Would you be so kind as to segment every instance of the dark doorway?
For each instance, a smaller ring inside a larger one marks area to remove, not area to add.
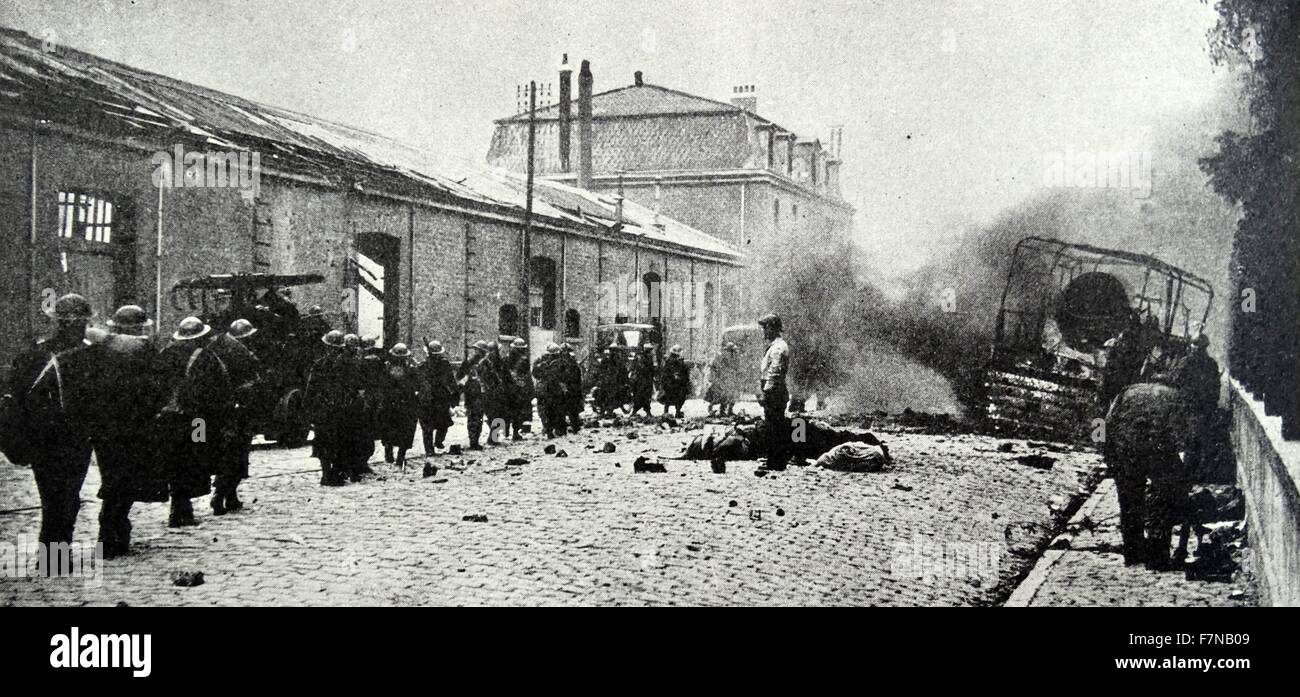
[[[350,281],[356,293],[356,322],[358,334],[376,336],[378,345],[387,347],[399,341],[401,296],[400,268],[401,240],[395,236],[376,232],[358,233],[355,239]]]
[[[516,305],[512,304],[505,304],[499,307],[498,316],[498,333],[503,335],[518,336],[519,324],[518,309]]]
[[[530,260],[529,326],[548,330],[555,330],[557,323],[556,290],[556,262],[549,257],[537,256]]]

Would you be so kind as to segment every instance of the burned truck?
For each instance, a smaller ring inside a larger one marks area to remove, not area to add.
[[[321,351],[320,337],[329,329],[322,315],[302,314],[288,296],[293,287],[324,282],[321,274],[298,274],[292,275],[252,273],[248,274],[218,274],[184,279],[173,285],[170,302],[176,311],[200,317],[217,331],[223,331],[236,319],[248,319],[257,330],[247,344],[258,358],[262,369],[260,387],[251,411],[255,430],[269,440],[292,448],[305,443],[310,427],[301,408],[302,393],[312,363]]]
[[[1016,244],[996,320],[990,356],[984,383],[986,426],[996,433],[1069,442],[1086,440],[1092,432],[1093,419],[1103,416],[1107,405],[1101,399],[1103,378],[1117,336],[1124,332],[1137,337],[1142,355],[1181,355],[1206,324],[1214,294],[1210,284],[1198,276],[1148,255],[1030,236]]]

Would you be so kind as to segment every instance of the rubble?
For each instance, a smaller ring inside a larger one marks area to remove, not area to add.
[[[1033,454],[1019,456],[1013,459],[1018,463],[1039,469],[1051,469],[1058,459],[1035,453]]]
[[[469,522],[488,522],[488,517],[484,514],[470,514],[462,516],[462,521]]]
[[[726,460],[715,458],[710,462],[712,472],[716,474],[725,474],[726,470]]]
[[[436,475],[438,471],[437,467],[430,463],[424,463],[422,475],[425,479]]]
[[[527,460],[529,459],[518,457],[508,459],[505,463],[506,467],[527,465],[531,461]]]
[[[1047,531],[1041,524],[1030,521],[1008,523],[1004,530],[1004,537],[1009,552],[1018,556],[1031,557],[1037,554],[1040,541]]]
[[[559,450],[555,453],[555,457],[562,458],[568,458],[568,453],[564,450]]]
[[[557,450],[556,445],[552,443],[545,446],[544,451],[545,454],[555,454]]]
[[[651,459],[644,456],[640,456],[633,462],[633,469],[635,473],[667,473],[666,468],[662,462],[656,459]]]
[[[201,571],[177,571],[172,574],[172,584],[179,587],[196,587],[205,583],[204,573]]]
[[[1200,580],[1218,582],[1231,582],[1241,566],[1241,561],[1247,545],[1246,534],[1246,523],[1241,520],[1221,523],[1211,523],[1207,540],[1199,536],[1195,558],[1185,569],[1186,580]]]
[[[1243,520],[1245,515],[1245,503],[1240,489],[1232,485],[1197,485],[1192,487],[1189,493],[1189,504],[1193,512],[1193,518],[1197,523],[1205,524],[1226,521],[1236,521]]]
[[[616,445],[612,442],[606,442],[600,451],[603,453],[612,453],[616,452]]]

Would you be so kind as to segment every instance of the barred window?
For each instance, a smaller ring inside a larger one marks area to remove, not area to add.
[[[58,236],[68,239],[81,238],[89,242],[111,243],[114,214],[114,203],[97,196],[84,193],[60,191],[58,195]]]

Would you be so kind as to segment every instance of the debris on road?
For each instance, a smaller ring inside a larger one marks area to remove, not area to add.
[[[656,459],[650,459],[640,455],[633,463],[633,468],[635,473],[667,473],[666,468],[662,462]]]
[[[430,463],[425,463],[423,467],[422,476],[426,478],[432,477],[436,475],[438,471],[437,467]]]
[[[204,584],[205,581],[203,571],[179,571],[173,573],[172,578],[173,585],[181,587],[195,587]]]
[[[820,456],[816,462],[816,466],[835,471],[852,472],[875,472],[883,469],[888,460],[888,456],[881,447],[859,442],[848,442],[835,446]]]
[[[1013,459],[1021,464],[1040,469],[1051,469],[1058,459],[1035,453],[1033,454],[1019,456]]]
[[[467,522],[488,522],[488,516],[484,514],[470,514],[462,516],[462,521]]]
[[[892,489],[907,492],[913,491],[913,487],[906,485],[902,484],[899,480],[895,479],[891,487]]]
[[[555,457],[564,458],[568,457],[567,451],[561,449],[555,452]]]
[[[525,458],[517,457],[508,459],[505,463],[506,467],[516,466],[520,466],[524,465],[529,464],[530,461]]]
[[[1027,557],[1035,556],[1041,543],[1047,532],[1044,526],[1036,522],[1030,521],[1008,523],[1004,530],[1004,538],[1007,544],[1008,551],[1012,554]]]
[[[1245,513],[1245,503],[1240,489],[1233,485],[1194,485],[1189,494],[1189,503],[1193,512],[1194,521],[1204,524],[1218,522],[1243,520]]]
[[[997,448],[998,452],[1008,453],[1016,451],[1016,443],[1012,442],[1004,442],[999,444]]]
[[[556,445],[552,443],[545,446],[544,451],[545,454],[555,454],[557,450]]]
[[[612,442],[606,442],[602,448],[601,453],[614,453],[616,450],[616,445]]]
[[[726,460],[720,458],[716,458],[711,461],[711,469],[714,474],[725,474],[726,470]]]

